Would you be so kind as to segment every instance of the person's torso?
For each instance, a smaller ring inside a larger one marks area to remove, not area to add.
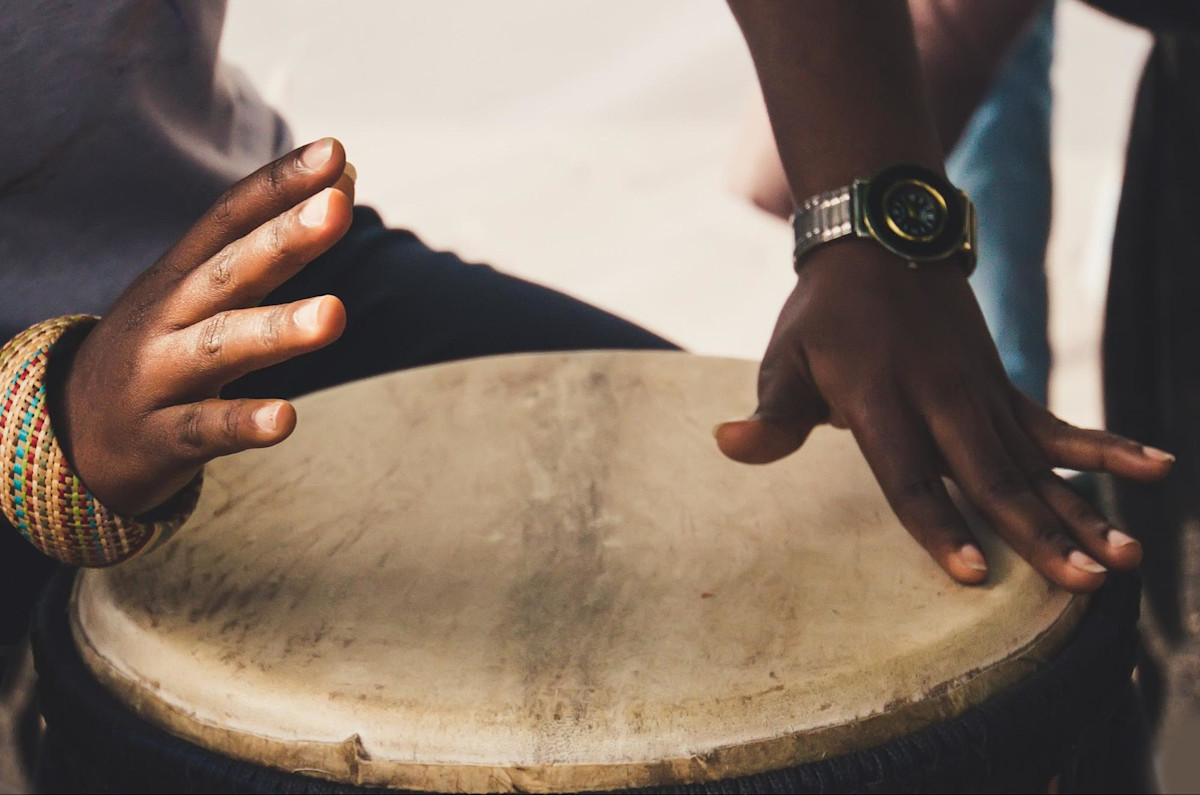
[[[5,339],[32,322],[69,312],[103,312],[136,275],[149,266],[188,228],[225,187],[287,149],[291,145],[286,127],[237,73],[216,63],[226,3],[206,0],[109,0],[99,3],[64,0],[9,0],[0,11],[0,290],[0,334]]]

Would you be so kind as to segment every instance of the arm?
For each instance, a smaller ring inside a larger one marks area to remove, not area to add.
[[[941,479],[948,473],[971,503],[1015,549],[1050,580],[1075,591],[1099,588],[1107,568],[1131,568],[1140,561],[1140,545],[1105,521],[1053,472],[1053,467],[1104,471],[1148,481],[1167,475],[1172,457],[1113,435],[1070,427],[1024,397],[1009,383],[964,274],[952,261],[914,268],[871,241],[850,238],[818,248],[803,262],[795,289],[785,303],[760,369],[758,410],[752,417],[723,424],[716,432],[723,453],[747,463],[766,463],[797,450],[816,423],[829,422],[852,431],[899,520],[953,578],[969,584],[986,578],[986,560]],[[911,24],[902,0],[864,4],[840,0],[780,3],[733,0],[732,6],[754,58],[787,178],[795,196],[807,196],[838,187],[900,160],[941,171],[942,157],[936,126],[922,90]]]
[[[969,120],[986,95],[1015,44],[1045,0],[1010,0],[998,3],[963,0],[911,0],[910,7],[927,92],[931,99],[939,136],[946,153],[953,149]]]
[[[966,2],[962,0],[911,0],[910,6],[924,84],[939,139],[945,152],[952,150],[967,122],[985,96],[1015,41],[1025,29],[1042,0],[1013,0],[1001,3]],[[790,216],[793,203],[761,97],[755,94],[748,107],[742,138],[732,176],[733,188],[763,209],[782,218]]]

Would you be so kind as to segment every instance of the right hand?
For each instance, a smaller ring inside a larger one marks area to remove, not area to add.
[[[62,375],[60,390],[51,396],[56,433],[75,472],[98,500],[119,515],[139,516],[162,504],[190,482],[206,462],[215,457],[276,444],[291,434],[297,420],[293,407],[284,400],[219,400],[221,387],[245,374],[324,347],[342,335],[346,313],[339,299],[328,294],[280,306],[257,306],[269,293],[338,241],[351,226],[354,187],[341,143],[325,138],[265,166],[229,189],[172,249],[130,286],[86,337],[66,362],[55,362]]]

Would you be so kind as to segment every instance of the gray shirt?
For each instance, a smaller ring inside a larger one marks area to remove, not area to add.
[[[4,0],[0,8],[0,333],[3,340],[38,320],[75,312],[103,313],[135,276],[152,264],[198,217],[225,187],[291,147],[288,129],[238,73],[218,63],[217,52],[226,4],[215,0]]]

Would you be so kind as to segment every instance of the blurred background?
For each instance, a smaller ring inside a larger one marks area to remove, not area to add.
[[[266,98],[291,122],[298,142],[326,135],[339,136],[359,170],[358,201],[376,206],[390,225],[413,229],[432,245],[556,287],[637,321],[696,352],[754,358],[762,354],[777,312],[792,283],[790,229],[729,191],[730,169],[749,95],[757,89],[749,56],[726,5],[718,0],[507,0],[503,4],[474,0],[368,0],[332,5],[316,0],[232,0],[222,45],[224,58],[247,72]],[[1051,281],[1052,407],[1072,423],[1102,425],[1098,351],[1111,236],[1133,95],[1150,36],[1073,0],[1060,1],[1054,67],[1054,222],[1048,267]]]

